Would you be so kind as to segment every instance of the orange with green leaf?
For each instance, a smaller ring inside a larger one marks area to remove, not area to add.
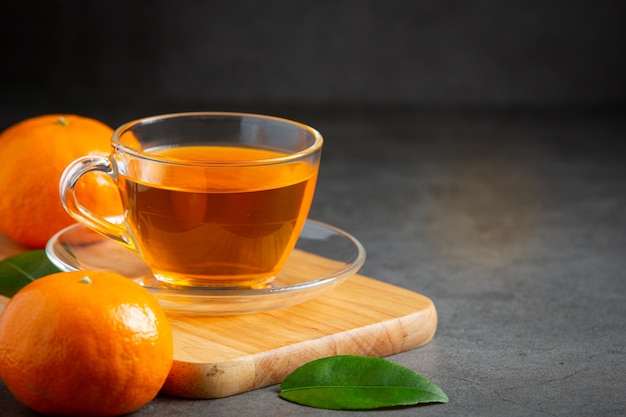
[[[112,273],[87,271],[57,273],[40,278],[24,287],[9,300],[0,318],[0,376],[8,388],[19,401],[38,412],[50,415],[77,416],[118,416],[135,411],[153,399],[164,384],[173,362],[173,336],[168,320],[156,299],[144,288],[124,277]]]

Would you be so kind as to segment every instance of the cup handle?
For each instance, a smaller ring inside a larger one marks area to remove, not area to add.
[[[93,230],[120,243],[133,251],[137,251],[137,248],[131,236],[127,223],[123,220],[119,223],[113,223],[101,216],[88,209],[79,202],[76,195],[76,186],[80,178],[87,173],[94,171],[99,171],[109,175],[117,184],[117,168],[109,158],[101,156],[84,156],[73,161],[66,168],[61,177],[59,185],[59,190],[61,201],[65,210],[71,217]]]

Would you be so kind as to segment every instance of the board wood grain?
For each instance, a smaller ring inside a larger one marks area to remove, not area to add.
[[[429,342],[434,335],[437,325],[437,312],[432,301],[421,294],[360,275],[354,275],[330,291],[310,301],[294,306],[255,314],[226,316],[194,316],[179,314],[168,314],[174,333],[175,352],[174,365],[163,389],[165,393],[181,397],[206,399],[224,397],[279,383],[296,368],[312,360],[332,355],[351,354],[384,357],[419,347]],[[24,249],[1,237],[0,242],[0,258],[12,255]],[[325,261],[317,257],[308,266],[312,268]],[[0,297],[0,307],[8,300]]]

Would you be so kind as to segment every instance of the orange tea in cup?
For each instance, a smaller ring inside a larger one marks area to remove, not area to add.
[[[186,286],[257,287],[266,285],[277,275],[289,256],[305,223],[314,194],[322,142],[321,136],[313,129],[295,122],[264,116],[223,113],[188,113],[163,116],[132,122],[118,129],[112,138],[113,151],[111,156],[77,160],[68,167],[61,181],[62,199],[69,213],[87,226],[118,241],[139,253],[159,280],[170,284]],[[114,224],[88,211],[76,200],[72,186],[82,175],[93,170],[108,172],[117,182],[125,209],[124,220]]]
[[[168,282],[185,285],[204,285],[207,274],[214,283],[235,284],[258,284],[277,274],[289,254],[287,249],[293,247],[307,215],[307,205],[301,203],[312,199],[316,181],[316,171],[309,165],[301,161],[268,167],[216,169],[207,177],[176,175],[176,167],[165,165],[160,173],[163,184],[152,184],[121,176],[120,187],[128,212],[127,221],[133,230],[137,230],[141,237],[139,242],[141,255],[157,275]],[[198,146],[154,150],[153,155],[186,159],[213,160],[269,159],[283,156],[276,152],[251,148]]]

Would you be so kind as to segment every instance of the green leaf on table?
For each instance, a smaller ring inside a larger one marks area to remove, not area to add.
[[[7,297],[11,297],[23,287],[36,279],[54,273],[61,271],[51,263],[47,257],[44,250],[35,250],[33,251],[25,252],[5,259],[0,262],[0,295]]]
[[[448,397],[438,386],[411,370],[385,359],[364,356],[340,355],[315,360],[300,367],[287,376],[280,386],[280,396],[285,399],[303,405],[318,408],[339,410],[344,409],[359,410],[437,402],[448,403]]]

